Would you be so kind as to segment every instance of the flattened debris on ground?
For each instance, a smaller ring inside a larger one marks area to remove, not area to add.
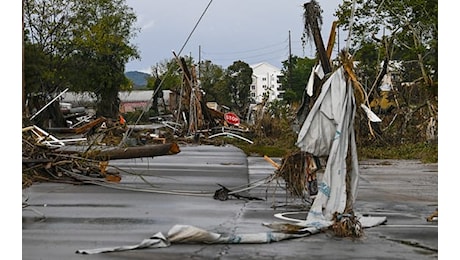
[[[94,254],[132,250],[138,249],[159,248],[169,247],[173,244],[194,244],[198,243],[211,244],[253,244],[270,243],[309,236],[320,232],[320,230],[312,227],[302,227],[298,225],[286,223],[262,223],[271,231],[256,233],[226,234],[211,232],[195,226],[187,225],[175,225],[168,231],[167,235],[159,232],[146,239],[142,240],[139,244],[90,249],[78,249],[75,253],[82,254]],[[368,228],[379,225],[385,221],[385,218],[381,218],[362,217],[363,228]]]

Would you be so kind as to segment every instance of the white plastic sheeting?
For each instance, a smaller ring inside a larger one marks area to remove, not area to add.
[[[380,90],[383,91],[391,91],[393,89],[392,78],[391,80],[391,75],[392,74],[388,73],[384,75],[382,79],[382,83],[380,87]]]
[[[172,244],[191,243],[220,244],[244,244],[267,243],[275,242],[287,239],[297,238],[311,235],[312,233],[305,231],[298,234],[275,232],[264,232],[249,234],[232,234],[228,235],[211,232],[200,228],[188,225],[174,225],[168,232],[167,236],[159,232],[147,239],[145,239],[136,245],[130,245],[91,249],[85,249],[77,250],[76,253],[83,254],[93,254],[123,251],[138,249],[153,248],[161,248],[168,247]]]
[[[322,69],[321,63],[318,63],[317,65],[312,68],[312,73],[311,71],[310,76],[306,86],[306,91],[307,93],[310,97],[313,96],[314,86],[314,79],[315,75],[319,77],[321,80],[324,76],[324,73]]]
[[[365,105],[363,104],[361,104],[361,107],[365,112],[368,118],[371,122],[382,122],[382,120],[369,108]]]
[[[327,156],[328,158],[323,178],[318,184],[318,194],[308,214],[306,220],[300,224],[309,227],[315,227],[319,229],[333,225],[333,215],[335,212],[342,213],[344,212],[347,200],[346,180],[347,168],[346,160],[349,147],[350,149],[351,162],[350,177],[350,187],[351,201],[355,202],[359,176],[354,127],[353,126],[356,108],[355,100],[351,82],[347,82],[344,73],[344,68],[342,67],[333,72],[322,86],[321,92],[299,131],[297,145],[301,150],[317,156]]]
[[[175,225],[168,231],[167,236],[159,232],[149,238],[142,241],[139,244],[90,249],[85,249],[77,250],[76,253],[81,254],[94,254],[151,248],[150,249],[170,247],[173,244],[197,244],[201,243],[208,244],[256,244],[278,242],[283,240],[299,238],[309,236],[320,232],[320,230],[314,227],[301,228],[297,223],[293,224],[285,223],[264,223],[263,225],[272,229],[273,231],[255,233],[241,234],[223,234],[212,232],[190,225]],[[373,227],[386,221],[386,217],[361,217],[360,219],[363,228]],[[296,232],[284,232],[294,226],[299,226]]]

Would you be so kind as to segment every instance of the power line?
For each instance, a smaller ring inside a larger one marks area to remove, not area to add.
[[[244,53],[255,52],[266,49],[270,49],[269,48],[278,46],[287,42],[287,39],[283,41],[262,47],[255,49],[246,50],[231,52],[206,52],[206,54],[213,55],[227,55],[240,54]]]
[[[230,54],[230,53],[223,55],[211,55],[211,54],[206,52],[202,52],[202,53],[208,55],[206,56],[219,57],[227,57],[229,56],[234,57],[236,56],[246,58],[250,58],[257,57],[265,55],[269,55],[275,53],[281,52],[286,50],[286,47],[281,47],[283,48],[280,48],[264,52],[257,52],[259,53],[254,52],[253,54],[249,53],[246,54],[248,55],[244,55]]]
[[[286,53],[288,53],[289,44],[288,43],[288,37],[284,41],[264,46],[260,48],[240,51],[228,52],[209,52],[200,50],[202,55],[203,53],[204,59],[213,61],[215,63],[219,63],[219,61],[223,61],[225,63],[231,63],[231,61],[239,60],[243,60],[253,63],[247,60],[254,60],[261,57],[265,60],[280,59],[281,61],[283,57],[287,57]]]
[[[187,38],[183,45],[178,53],[178,55],[179,57],[181,53],[185,47],[195,30],[203,17],[207,11],[209,7],[213,1],[214,0],[210,0],[210,1],[201,15],[194,27]]]
[[[180,56],[181,53],[187,44],[201,20],[207,11],[213,0],[210,0],[208,4],[202,13],[192,30],[186,39],[180,50],[177,55]],[[152,96],[149,101],[148,103],[147,101],[146,107],[150,105],[153,101],[153,99],[161,88],[163,84],[164,80],[171,72],[172,66],[170,66],[164,77],[162,79],[152,95]],[[127,133],[121,141],[119,145],[120,146],[122,146],[130,135],[132,133],[133,129],[128,129]],[[135,125],[137,125],[144,114],[146,110],[147,109],[143,109],[141,113],[135,123]]]

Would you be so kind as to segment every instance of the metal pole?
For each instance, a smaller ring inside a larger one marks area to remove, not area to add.
[[[67,88],[57,96],[47,104],[41,109],[33,115],[30,119],[31,120],[32,120],[40,113],[44,110],[56,100],[67,91],[68,91],[68,88]]]

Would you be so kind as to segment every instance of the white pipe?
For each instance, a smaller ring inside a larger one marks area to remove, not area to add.
[[[33,115],[30,119],[31,120],[32,120],[40,113],[56,100],[67,91],[68,91],[68,88],[67,88],[57,96],[47,104],[41,109]]]

